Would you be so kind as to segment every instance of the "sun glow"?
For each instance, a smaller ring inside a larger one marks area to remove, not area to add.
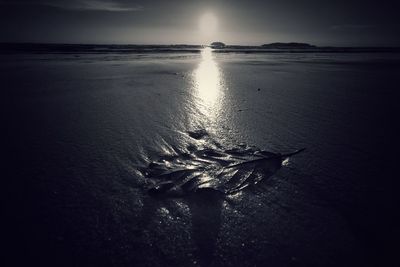
[[[202,15],[199,20],[199,29],[202,35],[206,37],[213,37],[215,34],[217,30],[218,26],[218,20],[216,16],[214,14],[210,13],[206,13]]]

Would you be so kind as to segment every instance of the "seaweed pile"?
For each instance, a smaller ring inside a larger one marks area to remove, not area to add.
[[[189,152],[175,155],[167,155],[161,156],[158,160],[150,162],[147,167],[141,168],[141,172],[149,180],[152,185],[148,190],[148,193],[153,196],[164,197],[182,197],[189,194],[207,191],[211,190],[226,195],[234,194],[250,186],[254,186],[261,181],[271,176],[281,168],[283,162],[290,157],[303,151],[302,149],[286,154],[274,153],[260,149],[256,147],[250,147],[243,145],[225,150],[220,144],[214,142],[214,146],[200,148],[199,150],[195,145],[187,147]],[[208,134],[204,129],[188,133],[190,137],[198,140],[208,138]]]

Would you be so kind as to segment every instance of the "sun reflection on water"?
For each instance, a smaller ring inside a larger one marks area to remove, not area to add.
[[[222,90],[223,81],[220,69],[217,64],[213,57],[212,50],[210,47],[207,47],[202,50],[201,55],[201,62],[197,68],[194,73],[194,85],[195,93],[198,98],[198,103],[201,110],[204,114],[212,117],[216,116],[220,105]]]

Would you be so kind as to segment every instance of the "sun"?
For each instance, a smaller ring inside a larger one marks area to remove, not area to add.
[[[202,34],[206,36],[212,36],[216,33],[218,25],[218,20],[216,16],[212,13],[206,13],[202,15],[199,20],[199,29]]]

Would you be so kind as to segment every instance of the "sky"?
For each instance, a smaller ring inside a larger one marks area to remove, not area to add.
[[[207,44],[213,41],[221,41],[227,44],[250,45],[258,45],[274,42],[304,42],[322,46],[400,46],[400,1],[381,1],[339,0],[334,1],[312,0],[213,0],[81,0],[0,0],[0,42],[32,42],[77,43],[126,44]]]

